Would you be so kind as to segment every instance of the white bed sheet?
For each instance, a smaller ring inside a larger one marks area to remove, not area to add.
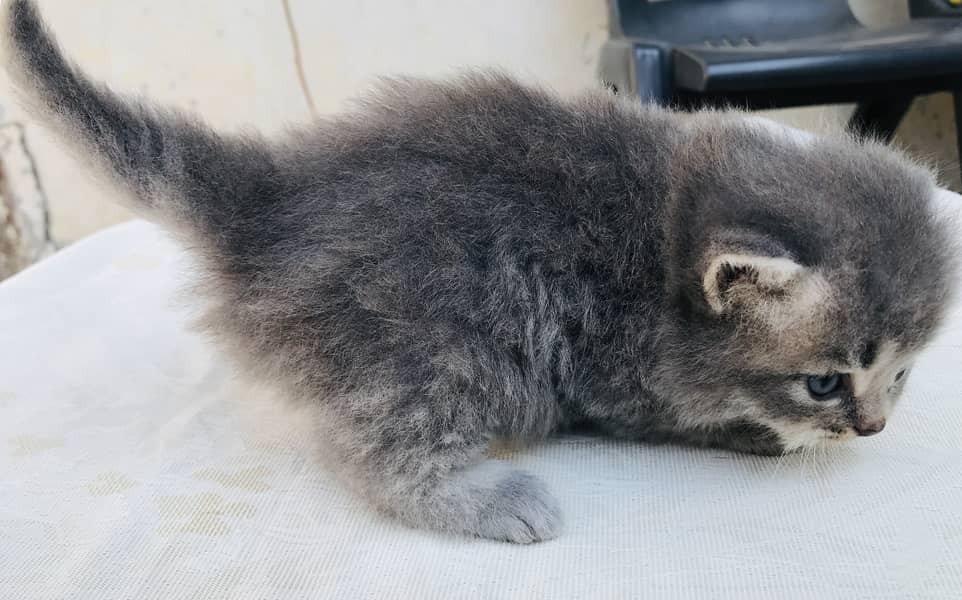
[[[920,360],[900,406],[883,434],[858,441],[830,456],[799,455],[778,460],[712,451],[568,438],[503,457],[543,477],[561,500],[567,525],[560,539],[528,547],[449,537],[409,529],[374,515],[330,477],[318,461],[310,427],[300,413],[234,382],[217,351],[188,328],[191,302],[177,293],[191,264],[177,246],[150,224],[135,222],[96,234],[0,286],[0,598],[639,598],[961,598],[962,587],[962,312],[957,311],[943,336]],[[962,208],[962,197],[945,194],[947,204]]]

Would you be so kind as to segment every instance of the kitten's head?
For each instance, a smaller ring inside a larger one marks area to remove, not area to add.
[[[672,205],[668,215],[668,281],[676,310],[664,336],[670,346],[668,368],[674,378],[688,383],[681,392],[689,426],[701,427],[746,420],[774,431],[785,451],[833,440],[881,432],[901,393],[918,352],[932,338],[948,302],[954,275],[954,251],[945,225],[934,213],[935,182],[931,174],[877,143],[815,138],[757,119],[717,114],[695,116],[674,176]]]

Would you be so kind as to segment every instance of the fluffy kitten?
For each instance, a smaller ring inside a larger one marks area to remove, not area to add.
[[[278,139],[218,134],[182,113],[119,97],[66,62],[29,0],[6,0],[3,9],[7,68],[39,112],[86,158],[112,176],[141,214],[174,230],[205,259],[212,330],[248,368],[284,383],[292,395],[316,404],[331,451],[350,481],[374,506],[414,526],[517,542],[531,542],[557,536],[562,521],[558,503],[536,477],[484,456],[490,437],[540,439],[565,426],[587,422],[615,435],[644,440],[675,440],[769,454],[880,431],[905,383],[904,374],[939,322],[950,290],[950,250],[944,226],[932,215],[932,175],[879,144],[847,139],[808,138],[738,113],[703,113],[688,117],[594,91],[568,101],[498,74],[471,74],[451,81],[391,80],[351,111]]]

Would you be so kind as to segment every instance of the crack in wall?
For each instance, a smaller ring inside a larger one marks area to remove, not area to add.
[[[318,116],[316,106],[305,73],[301,49],[298,35],[289,1],[290,0],[281,0],[282,5],[294,55],[294,65],[299,81],[300,86],[312,118],[316,119]]]
[[[20,150],[26,158],[29,172],[41,201],[41,206],[43,221],[42,225],[43,229],[43,241],[49,244],[54,244],[51,231],[51,218],[49,208],[49,199],[42,182],[38,166],[38,161],[31,150],[27,141],[26,129],[23,123],[16,121],[11,121],[4,123],[0,123],[0,129],[9,127],[17,129],[19,134],[17,139]]]
[[[51,237],[49,208],[46,194],[40,181],[36,160],[27,143],[25,128],[21,122],[0,123],[0,279],[13,275],[56,249]]]
[[[16,219],[17,208],[15,200],[7,184],[8,178],[3,164],[0,160],[0,280],[13,274],[22,268],[19,248],[21,244],[22,235]]]

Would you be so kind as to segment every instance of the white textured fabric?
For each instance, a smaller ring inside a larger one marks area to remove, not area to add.
[[[504,457],[544,478],[562,501],[567,527],[559,540],[525,547],[416,532],[372,514],[324,472],[304,416],[233,382],[217,352],[187,327],[189,300],[177,295],[189,262],[155,227],[139,222],[108,230],[57,255],[0,286],[0,598],[445,598],[961,598],[962,590],[962,313],[957,312],[945,333],[917,364],[902,402],[883,435],[857,441],[831,455],[772,459],[701,450],[568,438]],[[947,201],[962,207],[962,198],[946,194]]]

